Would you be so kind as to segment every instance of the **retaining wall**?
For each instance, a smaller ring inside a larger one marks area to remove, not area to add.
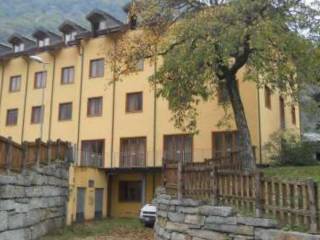
[[[282,231],[277,228],[277,224],[275,220],[250,217],[244,217],[236,213],[234,209],[230,207],[224,207],[205,204],[204,202],[196,201],[189,199],[184,199],[180,201],[172,198],[168,195],[158,192],[158,195],[154,202],[158,209],[155,227],[155,240],[250,240],[254,239],[261,240],[320,240],[320,235],[312,235],[303,233]]]
[[[68,165],[65,163],[57,163],[52,165],[43,167],[39,169],[26,169],[20,174],[8,174],[0,173],[0,240],[30,240],[39,239],[49,232],[65,225],[66,210],[68,195]]]

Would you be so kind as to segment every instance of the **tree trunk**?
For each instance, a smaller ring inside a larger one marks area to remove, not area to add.
[[[239,156],[241,163],[242,168],[247,171],[253,171],[256,167],[255,159],[252,146],[250,133],[245,113],[243,105],[237,84],[236,78],[235,74],[230,73],[226,77],[226,84],[234,114],[236,125],[239,133],[240,141],[240,151]]]

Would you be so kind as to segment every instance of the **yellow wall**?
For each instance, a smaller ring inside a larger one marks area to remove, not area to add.
[[[147,203],[151,203],[154,196],[154,191],[157,187],[161,185],[161,178],[160,174],[143,173],[139,173],[133,174],[127,173],[129,174],[121,174],[112,176],[112,186],[111,207],[111,211],[110,215],[113,217],[139,217],[139,212],[142,206]],[[145,181],[145,203],[141,202],[142,203],[136,202],[119,202],[119,181]]]
[[[80,144],[82,140],[104,139],[105,143],[105,168],[119,167],[120,139],[130,137],[147,137],[147,167],[162,166],[163,139],[165,135],[183,133],[175,128],[171,118],[172,114],[168,108],[168,102],[160,98],[156,100],[156,119],[154,115],[154,91],[148,81],[148,77],[154,72],[154,66],[146,59],[144,71],[134,73],[123,77],[122,81],[115,83],[115,87],[110,83],[113,77],[108,56],[108,51],[113,51],[114,45],[114,36],[108,35],[81,41],[80,46],[68,47],[48,53],[44,52],[38,54],[49,64],[45,66],[21,57],[13,58],[0,65],[0,76],[5,75],[1,84],[0,135],[7,136],[12,136],[14,141],[20,142],[22,140],[33,141],[40,136],[41,124],[31,124],[31,106],[41,105],[43,92],[44,94],[45,114],[43,128],[43,141],[48,140],[50,131],[52,140],[59,138],[72,142],[80,150]],[[243,81],[244,70],[238,74],[240,92],[244,105],[252,139],[252,144],[258,147],[257,156],[259,163],[265,163],[267,159],[260,159],[259,148],[269,140],[269,136],[280,129],[279,96],[275,93],[272,97],[272,110],[266,109],[264,105],[264,89],[257,90],[255,83]],[[216,99],[211,99],[207,102],[202,102],[198,107],[198,124],[199,134],[194,136],[193,142],[194,154],[193,161],[201,161],[211,157],[212,139],[212,132],[236,129],[233,120],[219,128],[216,124],[222,120],[225,113],[223,108],[218,104]],[[75,217],[76,187],[87,187],[89,178],[95,180],[96,186],[107,189],[106,170],[97,170],[90,168],[72,167],[70,181],[70,196],[68,220],[69,224]],[[131,174],[114,176],[112,199],[112,216],[136,216],[141,204],[130,204],[118,203],[117,182],[123,178],[141,179],[141,174]],[[143,111],[139,113],[125,113],[126,93],[143,91]],[[89,97],[103,97],[103,114],[99,117],[87,117],[87,102]],[[106,58],[105,76],[101,78],[89,78],[90,60],[98,58]],[[58,121],[58,113],[59,103],[73,102],[72,121]],[[61,69],[68,66],[75,66],[75,76],[74,83],[69,85],[61,85]],[[34,89],[34,76],[36,71],[47,70],[47,81],[45,89]],[[10,76],[22,75],[21,91],[14,93],[8,93]],[[6,126],[6,111],[11,108],[19,108],[17,126]],[[93,189],[88,189],[87,196],[86,218],[91,219],[94,213],[92,203]],[[299,128],[299,110],[297,106],[297,125],[292,127],[291,120],[290,107],[286,107],[286,119],[288,128]],[[153,182],[151,176],[147,174],[147,202],[150,202],[153,195]],[[154,134],[154,120],[156,120],[156,129]],[[24,108],[25,110],[25,120],[23,125]],[[157,176],[157,184],[161,180]],[[115,94],[115,102],[112,101]],[[112,135],[112,127],[114,127],[114,131]]]
[[[92,168],[85,168],[78,167],[74,168],[70,168],[69,189],[68,216],[67,214],[67,224],[70,224],[76,220],[77,190],[78,186],[86,189],[85,200],[85,219],[90,220],[94,218],[95,208],[95,189],[100,188],[104,189],[103,213],[103,217],[106,217],[107,213],[107,179],[106,175],[104,171]],[[88,185],[89,180],[94,180],[94,187],[90,188]]]

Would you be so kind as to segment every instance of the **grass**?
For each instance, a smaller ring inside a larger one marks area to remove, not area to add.
[[[143,225],[139,221],[138,219],[127,219],[124,218],[120,219],[105,219],[105,220],[89,222],[84,224],[77,224],[60,229],[48,236],[43,239],[46,240],[65,240],[82,239],[88,237],[92,237],[103,236],[123,231],[131,232],[139,232],[140,234],[144,232],[144,230],[147,234],[150,229],[145,229]]]
[[[295,180],[301,180],[312,179],[317,182],[320,183],[320,165],[315,165],[317,166],[304,166],[300,167],[296,166],[280,167],[273,167],[267,168],[263,170],[266,176],[273,176],[278,177],[282,179]]]

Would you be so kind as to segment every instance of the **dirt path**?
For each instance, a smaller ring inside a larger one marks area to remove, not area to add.
[[[146,230],[132,231],[120,230],[113,232],[110,234],[103,236],[92,237],[84,238],[77,238],[74,240],[153,240],[153,230],[151,229],[144,229]]]

